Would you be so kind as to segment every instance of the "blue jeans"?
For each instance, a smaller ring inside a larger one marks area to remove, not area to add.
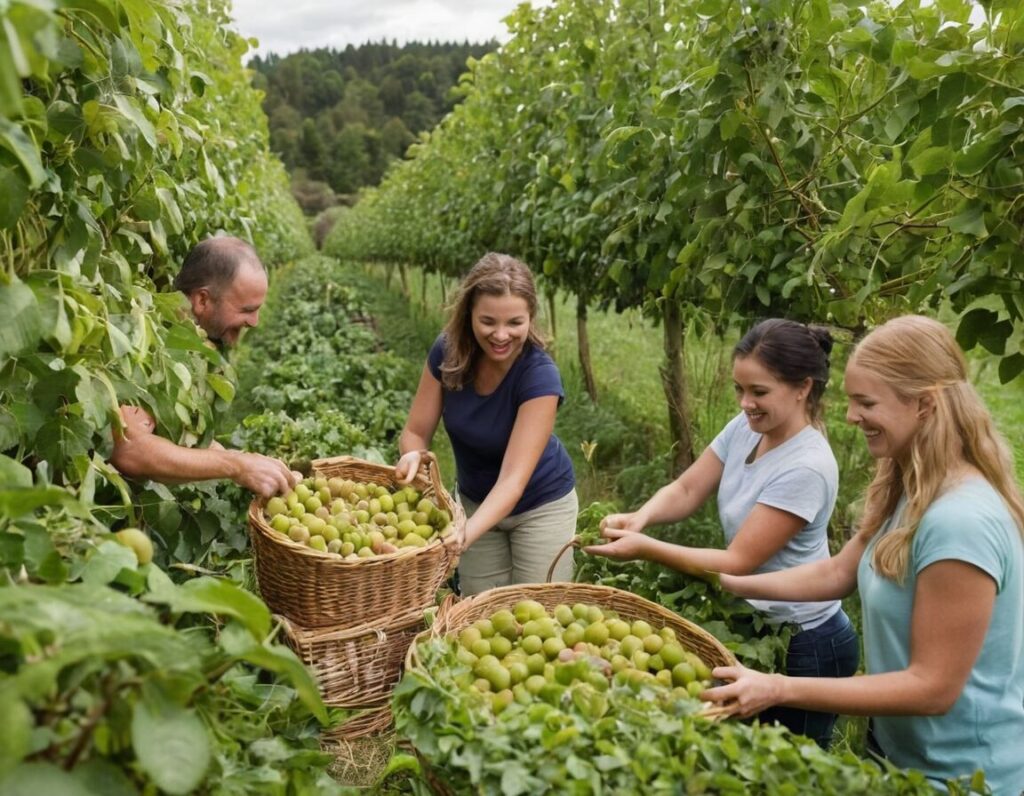
[[[856,673],[860,658],[860,648],[859,639],[847,615],[841,609],[821,625],[809,630],[803,630],[792,636],[787,653],[786,675],[794,677],[848,677]],[[786,707],[773,707],[762,712],[757,718],[763,725],[777,721],[795,733],[807,736],[814,740],[823,748],[829,748],[837,714]]]

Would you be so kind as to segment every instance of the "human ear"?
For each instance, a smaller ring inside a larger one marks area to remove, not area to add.
[[[918,418],[923,419],[933,414],[935,407],[935,397],[931,393],[927,393],[919,398],[919,406],[917,414]]]

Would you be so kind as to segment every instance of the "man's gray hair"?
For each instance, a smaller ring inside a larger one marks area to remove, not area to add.
[[[188,295],[205,287],[214,298],[219,297],[233,282],[240,266],[244,265],[257,268],[265,272],[265,268],[253,246],[247,242],[236,237],[220,236],[205,239],[194,246],[186,257],[180,271],[173,281],[174,288]]]

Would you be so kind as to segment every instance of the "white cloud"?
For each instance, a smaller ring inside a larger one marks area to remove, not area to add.
[[[271,52],[283,54],[303,48],[333,47],[342,49],[349,44],[358,45],[368,41],[397,40],[400,44],[410,40],[429,41],[483,42],[493,38],[507,40],[507,30],[501,20],[515,9],[518,0],[284,0],[233,0],[235,27],[243,36],[259,38],[259,54]]]

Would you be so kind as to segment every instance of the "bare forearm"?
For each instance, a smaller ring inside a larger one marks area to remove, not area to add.
[[[652,539],[647,543],[648,551],[644,557],[648,560],[684,572],[698,572],[707,570],[713,572],[742,574],[750,571],[749,566],[740,560],[728,550],[688,547]]]
[[[523,486],[517,483],[499,480],[466,523],[466,546],[471,545],[485,533],[508,516],[522,496]]]
[[[115,467],[126,476],[139,479],[149,479],[165,483],[178,483],[210,479],[237,478],[241,462],[238,452],[219,448],[189,448],[183,447],[155,434],[147,434],[133,440],[126,440],[116,448],[112,461]]]
[[[702,501],[687,489],[675,481],[663,487],[650,498],[637,512],[643,519],[645,527],[679,521],[692,515],[700,506]]]
[[[948,711],[952,705],[944,694],[945,689],[933,678],[927,678],[911,669],[894,672],[844,678],[809,678],[780,676],[778,680],[778,704],[798,708],[851,715],[881,716],[894,715],[940,715]]]
[[[400,436],[398,445],[400,454],[404,454],[411,451],[424,450],[429,449],[433,437],[424,436],[407,428],[403,430]]]
[[[836,564],[834,559],[828,559],[780,571],[750,575],[723,574],[720,579],[721,587],[741,597],[756,599],[809,602],[840,599],[850,594],[856,586],[855,572],[853,579]]]

